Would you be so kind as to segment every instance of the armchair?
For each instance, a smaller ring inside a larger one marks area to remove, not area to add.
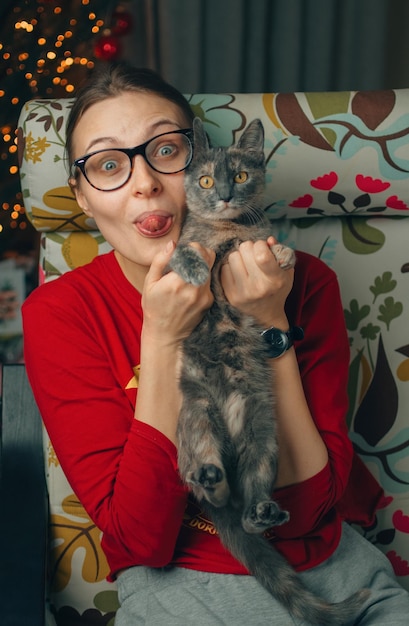
[[[409,336],[409,287],[409,89],[379,92],[260,94],[193,94],[187,96],[196,114],[203,119],[213,143],[230,145],[249,120],[259,116],[265,127],[267,165],[265,207],[271,219],[273,232],[286,244],[318,256],[336,271],[340,283],[351,347],[349,390],[350,406],[347,417],[352,440],[363,461],[385,488],[386,499],[374,525],[361,532],[389,556],[400,582],[409,589]],[[24,105],[19,122],[19,144],[21,183],[26,210],[35,228],[42,233],[40,279],[46,282],[110,249],[92,221],[81,212],[68,186],[64,157],[64,125],[72,100],[34,100]],[[59,625],[113,624],[117,602],[114,585],[105,581],[107,567],[99,544],[100,534],[81,507],[66,480],[45,432],[44,447],[49,503],[49,614]]]

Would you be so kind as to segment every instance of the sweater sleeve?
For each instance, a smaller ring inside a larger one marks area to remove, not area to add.
[[[50,283],[33,292],[23,306],[26,367],[35,398],[54,448],[69,483],[91,518],[103,533],[102,543],[113,576],[120,568],[140,564],[156,567],[165,566],[171,560],[186,504],[186,490],[178,477],[176,447],[159,431],[134,419],[135,389],[126,390],[126,382],[132,377],[132,365],[139,363],[139,344],[138,319],[117,321],[123,326],[117,334],[112,319],[112,312],[80,295],[59,279],[57,287]]]
[[[348,405],[347,388],[349,361],[349,345],[338,284],[335,273],[317,259],[299,252],[294,287],[286,305],[290,323],[304,327],[305,338],[295,345],[304,390],[310,411],[328,451],[329,461],[322,471],[304,482],[277,490],[276,496],[282,507],[290,511],[290,521],[285,526],[275,528],[275,535],[283,538],[304,536],[315,529],[341,498],[347,485],[352,463],[353,451],[345,420]]]

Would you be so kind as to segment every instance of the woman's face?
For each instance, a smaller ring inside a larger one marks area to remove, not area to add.
[[[94,219],[103,236],[113,247],[118,260],[127,277],[139,290],[155,254],[165,246],[168,241],[178,239],[185,210],[184,172],[173,174],[161,174],[152,169],[140,154],[134,157],[134,168],[130,179],[121,189],[105,192],[93,188],[81,173],[76,180],[75,191],[78,203],[86,214]],[[188,127],[190,123],[176,104],[154,94],[134,92],[126,92],[120,95],[98,102],[85,111],[74,130],[72,146],[74,159],[100,149],[111,148],[130,148],[141,144],[159,134]]]

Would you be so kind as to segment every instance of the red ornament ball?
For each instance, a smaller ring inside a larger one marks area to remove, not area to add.
[[[120,56],[122,49],[121,45],[117,38],[110,35],[106,35],[100,37],[95,43],[94,50],[95,56],[99,59],[107,61],[111,61],[116,59]]]
[[[111,32],[115,35],[124,35],[130,32],[132,25],[132,15],[125,11],[117,10],[112,13],[112,21]]]

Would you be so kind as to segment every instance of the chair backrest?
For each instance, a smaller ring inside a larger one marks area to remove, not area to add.
[[[336,271],[340,283],[351,346],[349,423],[353,442],[368,467],[384,486],[390,504],[379,512],[377,526],[365,534],[387,553],[402,583],[409,588],[409,335],[408,327],[409,283],[409,89],[380,92],[304,93],[282,94],[193,94],[187,96],[197,116],[201,117],[213,143],[224,145],[232,143],[251,118],[260,118],[264,124],[267,165],[265,207],[272,221],[272,230],[283,242],[318,256]],[[91,220],[82,214],[67,185],[67,170],[64,162],[65,122],[72,100],[34,100],[23,106],[19,122],[21,181],[26,210],[35,227],[42,232],[41,259],[41,278],[48,281],[110,249]],[[115,597],[109,593],[114,587],[103,581],[106,571],[101,553],[94,549],[98,534],[74,498],[46,436],[46,449],[51,512],[52,604],[60,620],[71,610],[81,614],[92,607],[98,624],[114,611]]]

